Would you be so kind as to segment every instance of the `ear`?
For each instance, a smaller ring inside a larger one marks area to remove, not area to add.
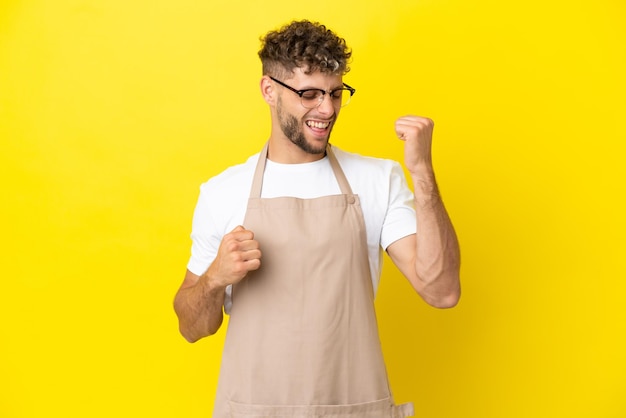
[[[268,75],[266,75],[261,78],[260,83],[260,87],[262,95],[265,101],[271,106],[275,105],[276,99],[276,90],[274,85]]]

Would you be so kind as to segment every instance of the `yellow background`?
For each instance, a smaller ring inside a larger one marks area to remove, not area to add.
[[[384,348],[396,401],[414,401],[419,417],[507,418],[526,417],[626,417],[625,203],[626,81],[626,6],[622,0],[516,2],[476,0],[264,2],[178,1],[4,0],[0,3],[0,215],[2,232],[0,298],[0,417],[209,417],[224,333],[190,346],[178,334],[171,300],[183,277],[190,246],[190,222],[200,183],[258,150],[269,135],[269,113],[259,94],[260,65],[256,54],[261,34],[294,18],[320,20],[346,38],[354,53],[352,70],[344,80],[358,89],[352,104],[344,110],[333,136],[334,144],[356,152],[402,160],[402,146],[392,133],[395,118],[409,112],[429,116],[436,120],[434,154],[439,183],[463,246],[463,299],[456,309],[441,312],[424,305],[390,264],[386,265],[377,305]]]

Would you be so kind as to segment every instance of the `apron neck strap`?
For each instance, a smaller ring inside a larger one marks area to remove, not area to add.
[[[250,198],[260,198],[264,173],[266,164],[269,142],[266,142],[259,156],[254,176],[250,196]],[[326,152],[332,169],[342,194],[346,194],[350,195],[353,194],[347,179],[336,158],[329,143],[326,148]]]
[[[342,194],[351,195],[353,194],[352,190],[348,181],[342,169],[337,160],[330,143],[328,143],[326,148],[326,152],[330,163],[334,173],[337,180]]]

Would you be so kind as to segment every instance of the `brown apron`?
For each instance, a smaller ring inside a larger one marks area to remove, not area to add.
[[[260,269],[249,274],[233,288],[233,301],[224,349],[213,418],[301,417],[366,418],[394,418],[414,415],[412,404],[394,405],[389,386],[379,339],[369,265],[364,221],[358,196],[353,193],[329,145],[327,154],[342,193],[313,199],[301,199],[292,197],[260,198],[268,144],[259,156],[244,223],[244,227],[253,231],[263,254]]]

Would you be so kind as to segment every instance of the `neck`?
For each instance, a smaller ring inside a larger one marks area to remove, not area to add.
[[[325,148],[321,153],[310,153],[303,150],[298,146],[294,144],[287,138],[276,138],[270,137],[268,151],[268,159],[274,162],[284,164],[297,164],[314,162],[320,160],[326,156]]]

